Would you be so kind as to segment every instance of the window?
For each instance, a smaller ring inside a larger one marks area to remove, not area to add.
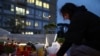
[[[7,3],[3,4],[4,9],[9,10],[11,9],[11,4],[5,4]]]
[[[4,6],[3,5],[1,0],[0,3],[0,7]]]
[[[43,4],[43,8],[49,9],[49,4],[44,2]]]
[[[24,20],[20,19],[22,18],[17,19],[16,17],[15,22],[16,27],[17,26],[21,26],[19,27],[25,28],[25,24]]]
[[[26,26],[31,26],[31,22],[27,21],[26,22]]]
[[[8,15],[4,15],[2,20],[3,24],[3,26],[8,27],[12,25],[13,24],[14,25],[15,25],[14,22],[15,23],[13,18],[15,18],[11,15],[12,16]],[[11,24],[11,23],[12,23],[12,24]]]
[[[42,19],[42,11],[38,10],[36,10],[35,15],[36,18],[38,19]]]
[[[43,12],[43,18],[45,19],[49,19],[51,17],[48,12]]]
[[[19,19],[15,19],[16,23],[15,22],[16,26],[19,24],[20,24],[18,20]]]
[[[11,5],[11,11],[14,12],[14,5]]]
[[[29,17],[34,18],[34,9],[30,8],[27,8],[26,13],[27,15],[25,16]]]
[[[32,32],[22,32],[22,34],[31,35],[35,34]]]
[[[16,14],[25,15],[25,9],[24,8],[16,7]]]
[[[35,21],[35,24],[34,25],[36,29],[41,29],[42,27],[42,22],[40,21]]]
[[[34,14],[34,9],[31,8],[27,8],[26,13],[27,14],[28,14],[33,16]]]
[[[33,27],[34,23],[33,20],[26,20],[26,28],[31,29],[33,29],[34,25]]]
[[[35,2],[35,0],[27,0],[27,3],[34,4]]]
[[[26,14],[29,14],[30,13],[29,10],[26,10]]]
[[[38,27],[39,25],[39,23],[37,22],[35,22],[35,27]]]
[[[47,22],[43,22],[43,26],[47,25],[49,23]]]
[[[42,1],[38,0],[36,0],[36,5],[42,7]]]

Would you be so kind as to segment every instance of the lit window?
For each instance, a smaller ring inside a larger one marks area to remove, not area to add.
[[[31,23],[31,22],[28,23],[30,27]]]
[[[33,16],[34,14],[34,9],[30,8],[27,8],[26,13],[26,14],[31,15]]]
[[[18,19],[15,19],[16,23],[16,26],[19,24]]]
[[[13,13],[14,9],[14,5],[11,5],[11,10]]]
[[[46,8],[49,9],[49,5],[48,3]]]
[[[29,10],[26,10],[26,14],[29,14]]]
[[[25,34],[28,34],[28,32],[25,32]]]
[[[11,9],[11,11],[14,11],[14,9]]]
[[[23,31],[22,34],[25,34]]]
[[[16,7],[16,14],[25,15],[25,9],[22,8]]]
[[[40,6],[42,7],[42,2],[40,0],[39,5]]]
[[[43,3],[43,7],[46,8],[46,3]]]
[[[42,1],[36,0],[36,5],[42,7]]]
[[[33,0],[27,0],[27,2],[33,4],[31,3],[35,3],[35,1]]]
[[[36,5],[40,4],[39,3],[39,0],[36,0]]]
[[[16,23],[15,21],[16,25],[16,26],[22,23],[24,23],[24,20],[19,21],[18,19],[15,19]],[[24,26],[23,24],[22,27]]]
[[[49,4],[44,2],[43,5],[43,7],[49,9]]]
[[[33,35],[33,32],[28,33],[32,35]]]
[[[21,20],[22,26],[22,28],[25,28],[25,24],[24,26],[25,21],[23,20]]]
[[[27,26],[31,26],[31,22],[27,21],[26,24]]]
[[[38,27],[39,25],[39,23],[37,22],[35,22],[35,27]]]
[[[24,33],[21,34],[33,35],[35,33],[31,32],[26,32]]]
[[[16,21],[16,26],[20,23]]]
[[[34,27],[37,29],[41,29],[42,27],[42,22],[40,21],[35,21]]]
[[[22,20],[22,23],[24,23],[24,20]]]

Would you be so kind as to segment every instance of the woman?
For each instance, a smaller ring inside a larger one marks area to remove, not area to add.
[[[76,6],[75,4],[71,3],[66,3],[65,6],[64,4],[60,10],[62,17],[63,15],[64,20],[69,19],[71,22],[69,26],[69,28],[67,32],[66,33],[65,37],[65,41],[61,47],[57,54],[57,56],[63,56],[68,49],[72,46],[73,43],[75,48],[72,48],[71,52],[70,50],[70,55],[73,56],[100,56],[100,38],[99,40],[100,34],[100,18],[96,15],[86,9],[85,6]]]

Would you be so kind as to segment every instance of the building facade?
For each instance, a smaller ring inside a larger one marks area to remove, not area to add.
[[[57,12],[56,14],[57,8],[57,0],[0,0],[0,28],[3,28],[11,32],[11,33],[15,33],[28,34],[39,34],[44,33],[44,25],[51,23],[55,23],[56,25],[56,20],[57,14],[56,16]]]

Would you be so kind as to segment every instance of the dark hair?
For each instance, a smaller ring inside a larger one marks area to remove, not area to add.
[[[65,3],[65,6],[64,4],[60,10],[61,14],[64,15],[66,13],[68,13],[70,17],[71,18],[75,12],[80,10],[83,11],[87,11],[87,10],[84,5],[80,6],[76,6],[75,4],[71,3]]]
[[[70,17],[72,16],[75,11],[76,11],[78,7],[72,3],[66,3],[66,4],[62,6],[60,10],[61,14],[63,14],[68,13]]]

